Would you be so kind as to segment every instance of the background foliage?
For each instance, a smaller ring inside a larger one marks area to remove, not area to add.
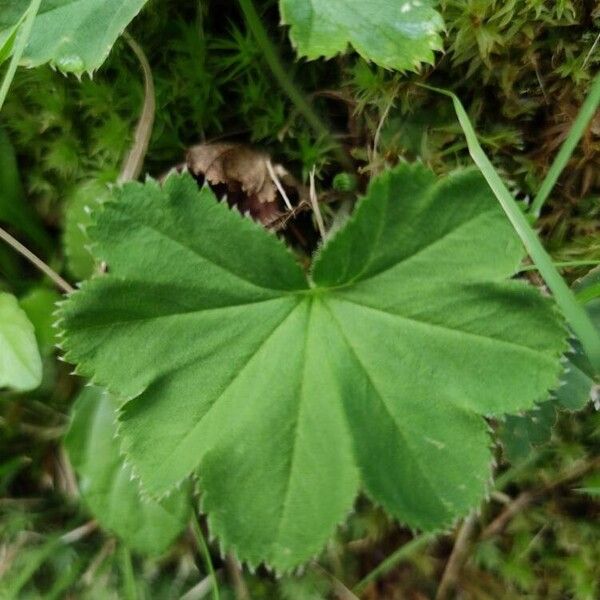
[[[600,11],[594,1],[495,0],[443,0],[438,7],[446,23],[445,52],[418,74],[396,74],[369,63],[352,53],[317,62],[296,61],[274,1],[256,4],[291,75],[361,167],[355,182],[338,163],[331,139],[316,135],[271,75],[268,64],[235,3],[151,0],[129,28],[148,56],[155,79],[158,109],[145,169],[157,177],[184,160],[187,147],[202,140],[233,139],[258,143],[304,181],[315,164],[320,189],[338,188],[336,201],[353,200],[353,189],[363,190],[370,175],[401,159],[420,159],[441,175],[470,162],[463,137],[448,100],[415,85],[422,80],[457,92],[467,107],[486,151],[521,200],[533,196],[575,117],[600,62]],[[198,558],[194,536],[186,530],[158,560],[135,552],[132,557],[109,528],[96,529],[84,502],[78,500],[62,448],[72,405],[82,384],[55,356],[50,314],[57,296],[29,265],[0,245],[0,290],[15,294],[35,327],[43,366],[42,385],[30,393],[2,392],[0,408],[0,576],[5,597],[84,598],[128,597],[133,587],[139,597],[179,598],[208,575]],[[56,269],[78,282],[94,269],[85,247],[86,207],[106,193],[106,185],[115,181],[132,139],[143,98],[143,83],[137,60],[121,39],[94,78],[61,75],[47,66],[19,70],[0,118],[0,220]],[[598,598],[597,564],[600,560],[598,505],[588,491],[597,489],[600,418],[591,405],[579,413],[540,411],[540,420],[557,424],[553,431],[518,439],[521,451],[508,456],[500,446],[496,449],[499,478],[489,502],[483,507],[478,530],[459,579],[464,598]],[[312,599],[341,596],[339,580],[351,588],[413,535],[391,523],[380,510],[361,498],[346,527],[331,540],[318,566],[310,566],[302,576],[276,579],[264,570],[243,575],[252,598]],[[600,119],[595,117],[539,222],[545,243],[556,261],[600,261],[600,179]],[[432,597],[453,545],[454,533],[421,543],[405,560],[362,589],[363,598]],[[239,571],[220,556],[217,544],[211,547],[224,598],[240,596]],[[504,523],[496,519],[517,500],[522,509]],[[564,270],[571,282],[587,273],[584,267]],[[13,148],[21,180],[14,178]],[[534,283],[540,283],[534,271],[527,273]]]

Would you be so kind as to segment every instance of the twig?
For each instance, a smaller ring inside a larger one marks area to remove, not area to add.
[[[588,62],[600,41],[600,33],[596,38],[582,65],[582,69],[585,68]]]
[[[375,159],[376,158],[380,140],[382,130],[390,111],[394,104],[395,97],[397,92],[397,88],[392,95],[384,110],[377,127],[374,138],[372,150],[372,158]]]
[[[510,521],[519,513],[523,510],[537,498],[537,494],[530,492],[523,492],[518,497],[508,504],[502,512],[489,524],[486,527],[480,536],[481,540],[489,539],[503,531]]]
[[[325,239],[326,233],[325,227],[321,212],[319,207],[315,181],[315,166],[312,167],[310,174],[310,192],[309,194],[312,208],[314,213],[321,238],[323,240]]]
[[[82,574],[81,580],[85,586],[90,586],[94,580],[97,572],[104,562],[116,549],[116,540],[113,538],[109,538],[103,545],[98,553],[91,562],[83,575]]]
[[[514,516],[542,497],[563,486],[567,485],[576,481],[589,472],[600,468],[600,457],[587,461],[582,461],[575,464],[575,466],[561,474],[558,478],[538,490],[524,492],[515,498],[483,531],[480,537],[481,540],[488,539],[502,532],[510,522]]]
[[[51,279],[56,285],[60,289],[65,293],[70,293],[74,291],[73,287],[57,273],[5,230],[0,227],[0,238],[33,264],[38,269]]]
[[[445,600],[454,588],[459,576],[462,567],[467,557],[471,541],[477,525],[477,518],[475,512],[467,516],[459,530],[454,546],[441,579],[435,598],[435,600]]]
[[[79,495],[77,480],[64,446],[61,444],[58,448],[56,457],[57,477],[58,487],[68,498],[77,499]]]
[[[250,600],[250,595],[239,564],[233,555],[227,553],[226,560],[226,564],[228,573],[233,585],[236,600]]]
[[[329,579],[333,586],[333,590],[336,596],[340,600],[358,600],[360,599],[337,578],[331,573],[315,562],[313,562],[311,567],[315,570],[318,571],[324,575]]]
[[[61,536],[60,539],[63,543],[68,544],[72,544],[77,542],[86,537],[93,532],[98,529],[98,524],[95,520],[91,520],[83,525]]]
[[[125,32],[124,37],[138,59],[142,68],[144,79],[144,101],[142,111],[135,132],[133,146],[124,161],[118,180],[119,184],[137,179],[142,171],[144,161],[149,145],[154,123],[156,108],[155,87],[152,72],[147,58],[142,48],[129,33]]]
[[[202,598],[206,597],[213,588],[215,583],[212,575],[209,575],[203,579],[182,596],[181,596],[180,600],[202,600]]]
[[[281,182],[274,169],[270,159],[266,161],[267,170],[270,177],[273,182],[281,195],[288,210],[293,211],[293,207],[289,198]]]

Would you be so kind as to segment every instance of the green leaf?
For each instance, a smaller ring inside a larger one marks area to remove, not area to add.
[[[0,293],[0,388],[6,387],[21,392],[32,390],[40,385],[42,377],[42,364],[40,355],[37,345],[33,326],[13,295],[6,293]]]
[[[26,235],[42,249],[47,250],[51,247],[51,241],[40,223],[36,214],[27,204],[19,175],[19,171],[15,154],[13,147],[5,131],[0,127],[0,222],[7,223]]]
[[[565,365],[561,380],[561,384],[549,400],[542,402],[533,410],[518,416],[508,416],[498,432],[508,461],[515,463],[527,458],[531,451],[532,447],[542,445],[551,439],[552,429],[556,422],[558,410],[581,411],[591,400],[598,402],[598,379],[579,341],[575,337],[571,341],[572,349],[562,358]],[[586,298],[585,306],[600,333],[600,297],[591,294],[600,281],[600,269],[595,269],[575,284],[574,288],[579,298]]]
[[[90,181],[78,187],[68,201],[65,216],[65,227],[63,235],[63,243],[69,271],[77,279],[82,280],[92,275],[95,267],[95,261],[89,249],[90,242],[87,232],[87,227],[92,223],[91,216],[91,211],[111,196],[110,191],[106,185],[95,181]]]
[[[84,283],[61,309],[66,359],[79,364],[76,370],[126,397],[119,425],[125,451],[149,494],[160,495],[197,468],[210,526],[228,548],[250,563],[267,562],[282,572],[317,554],[350,509],[360,486],[395,517],[413,527],[431,530],[445,526],[480,502],[489,480],[491,457],[485,416],[527,409],[557,384],[566,335],[551,302],[525,283],[503,281],[515,272],[522,256],[521,245],[478,172],[467,171],[439,181],[423,167],[402,165],[376,179],[350,219],[317,255],[309,282],[292,256],[274,236],[215,201],[209,189],[199,190],[190,175],[171,175],[162,188],[155,182],[128,184],[100,210],[90,234],[96,258],[108,263],[108,274]]]
[[[141,497],[138,481],[134,479],[130,468],[126,466],[119,450],[119,442],[116,436],[116,413],[117,405],[110,395],[99,388],[87,387],[81,392],[72,409],[71,424],[65,443],[74,468],[78,474],[81,493],[87,505],[102,527],[115,533],[130,547],[138,552],[155,556],[165,551],[183,530],[189,520],[191,504],[189,486],[185,485],[164,499],[157,501]]]
[[[148,0],[43,0],[34,24],[31,36],[21,61],[25,67],[35,67],[47,62],[64,72],[72,72],[78,74],[94,71],[100,67],[107,57],[114,43],[130,22],[139,12]],[[13,33],[16,25],[29,5],[29,0],[0,0],[0,48]]]
[[[557,398],[562,407],[572,410],[580,410],[591,400],[600,401],[597,390],[600,389],[600,374],[595,372],[593,367],[580,343],[577,339],[572,339],[573,351],[567,355],[568,361],[564,378],[564,385],[557,390]],[[578,298],[583,302],[593,324],[600,335],[600,295],[593,293],[600,282],[600,267],[593,270],[580,280],[575,283],[574,288]]]
[[[346,50],[349,43],[364,58],[388,69],[405,70],[418,70],[421,62],[434,63],[434,51],[442,49],[443,45],[440,33],[445,26],[441,15],[433,8],[436,3],[431,0],[373,0],[369,2],[362,0],[279,0],[283,24],[290,25],[290,37],[299,55],[312,59],[321,57],[330,58]]]
[[[527,459],[530,455],[533,447],[543,445],[551,439],[552,431],[557,419],[557,401],[553,399],[542,402],[532,410],[522,415],[515,416],[511,415],[507,416],[499,431],[499,438],[502,444],[505,456],[508,461],[515,464]]]
[[[40,286],[32,289],[24,296],[19,301],[21,307],[33,325],[38,345],[43,356],[52,353],[56,343],[56,330],[54,327],[54,316],[55,308],[61,297],[56,291]]]

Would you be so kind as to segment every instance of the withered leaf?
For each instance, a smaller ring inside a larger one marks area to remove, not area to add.
[[[217,195],[226,194],[228,203],[236,206],[243,212],[249,212],[252,217],[267,226],[275,222],[285,214],[281,200],[290,207],[290,201],[296,205],[305,195],[305,190],[282,165],[272,164],[270,155],[263,151],[244,144],[233,142],[217,142],[200,144],[189,148],[186,161],[188,169],[198,178],[202,178],[209,183]]]

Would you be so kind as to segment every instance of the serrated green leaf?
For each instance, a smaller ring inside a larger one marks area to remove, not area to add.
[[[216,202],[208,189],[199,190],[190,175],[171,175],[162,188],[157,183],[129,184],[101,209],[90,232],[96,258],[107,262],[109,274],[84,283],[61,310],[67,359],[78,364],[78,371],[126,397],[120,424],[126,452],[149,494],[160,494],[197,468],[211,529],[241,558],[255,564],[264,560],[283,572],[317,553],[351,508],[359,486],[397,518],[411,526],[426,529],[444,527],[476,505],[486,490],[491,460],[485,416],[530,408],[557,383],[566,335],[551,302],[525,283],[505,281],[516,269],[524,252],[480,175],[470,170],[439,181],[423,167],[402,165],[376,179],[350,219],[317,255],[310,284],[292,256],[275,237]]]
[[[49,63],[64,72],[72,72],[77,74],[94,71],[100,67],[107,57],[114,43],[130,22],[139,12],[148,0],[43,0],[34,24],[31,36],[21,61],[24,66],[33,67]],[[29,0],[0,0],[0,47],[4,44],[29,5]]]
[[[96,262],[89,249],[90,241],[86,229],[92,224],[91,213],[100,204],[110,198],[110,191],[106,185],[95,181],[91,181],[79,186],[69,200],[67,204],[64,222],[63,244],[69,272],[80,281],[92,276]]]
[[[41,286],[32,289],[24,296],[18,302],[34,327],[36,338],[42,355],[47,355],[52,352],[56,343],[56,330],[54,327],[54,314],[56,306],[62,296],[55,291]]]
[[[116,534],[131,548],[141,553],[155,556],[165,551],[186,526],[190,516],[191,501],[187,484],[161,501],[142,498],[139,487],[139,482],[133,479],[131,469],[125,465],[119,450],[119,442],[116,436],[116,415],[117,405],[110,395],[98,388],[88,387],[81,392],[72,409],[71,424],[65,443],[73,466],[79,478],[80,491],[87,505],[102,527]]]
[[[594,389],[600,387],[600,373],[596,373],[593,367],[578,340],[572,340],[573,350],[568,356],[567,372],[564,379],[565,385],[558,389],[557,397],[563,407],[573,410],[578,410],[584,407],[594,397]],[[574,284],[574,288],[580,301],[584,302],[586,308],[596,329],[600,332],[600,296],[596,294],[595,290],[600,283],[600,268],[596,268]]]
[[[32,390],[40,385],[42,377],[42,363],[36,340],[33,326],[13,295],[6,293],[0,293],[0,389],[7,387],[13,390],[21,392]]]
[[[534,409],[523,415],[515,416],[511,415],[507,416],[500,429],[499,436],[507,460],[512,463],[517,463],[526,459],[531,453],[533,447],[541,445],[549,441],[552,434],[552,429],[557,419],[557,403],[555,399],[542,402]]]
[[[440,34],[444,27],[443,19],[434,7],[436,3],[431,0],[373,0],[369,2],[362,0],[280,0],[282,22],[290,26],[290,37],[300,56],[315,59],[321,57],[330,58],[346,50],[349,44],[364,58],[386,68],[400,70],[417,70],[422,62],[433,63],[435,50],[441,50],[443,46]]]
[[[594,391],[597,381],[593,368],[579,341],[574,338],[570,341],[572,348],[564,357],[565,366],[561,379],[561,384],[550,399],[540,403],[535,409],[519,416],[508,416],[500,428],[499,434],[507,459],[514,463],[526,459],[533,447],[541,445],[549,441],[557,418],[557,412],[561,410],[577,411],[583,409],[594,397]],[[587,297],[586,293],[600,282],[600,269],[596,269],[575,284],[574,288],[578,293],[578,297]],[[586,303],[586,308],[600,332],[600,298],[590,295]]]

